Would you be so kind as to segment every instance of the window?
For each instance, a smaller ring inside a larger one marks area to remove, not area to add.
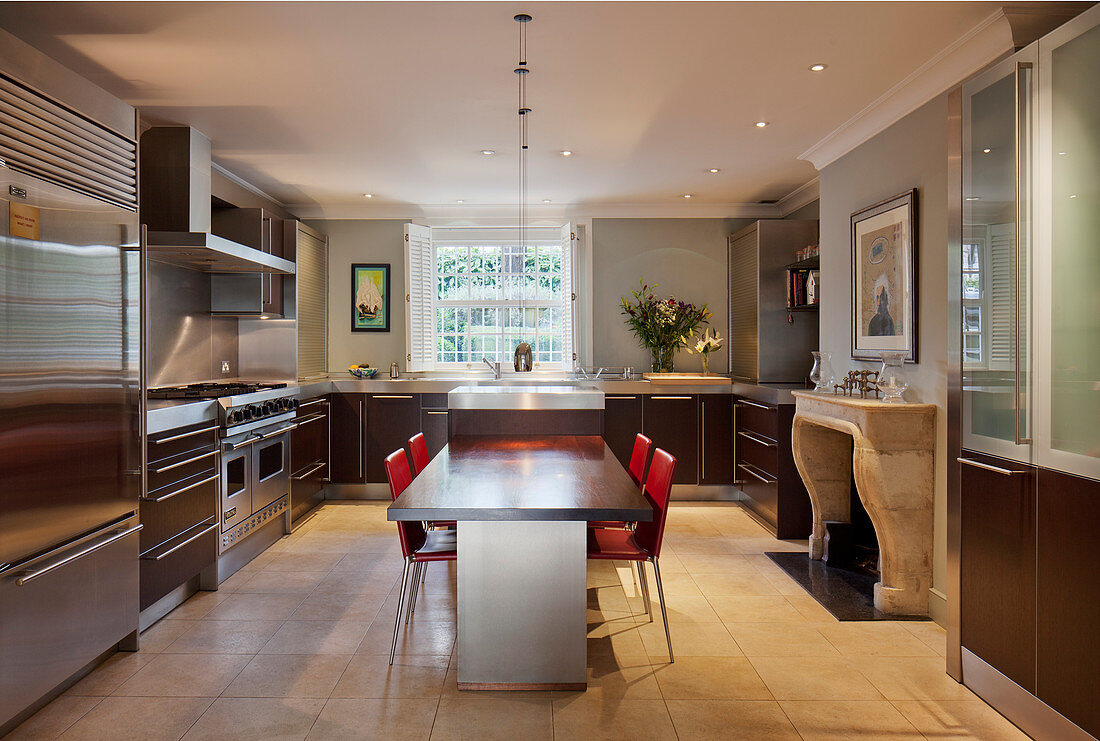
[[[982,265],[984,261],[982,246],[978,241],[968,241],[962,245],[962,320],[963,330],[962,343],[963,361],[965,365],[978,366],[985,364],[982,329],[984,309],[984,293],[982,281]]]
[[[530,343],[535,366],[573,369],[573,331],[572,228],[533,229],[536,235],[521,242],[511,234],[486,236],[491,230],[479,229],[466,236],[458,229],[436,229],[411,225],[409,248],[409,306],[410,324],[409,352],[410,370],[465,367],[481,364],[482,358],[507,365],[517,344]]]

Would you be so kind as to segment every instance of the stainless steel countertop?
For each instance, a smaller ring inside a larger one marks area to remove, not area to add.
[[[448,408],[453,409],[478,410],[575,410],[604,408],[604,392],[595,388],[572,385],[555,385],[501,386],[495,385],[475,386],[465,385],[451,390],[448,394]]]
[[[732,384],[732,393],[750,399],[763,403],[776,405],[785,404],[794,404],[795,400],[792,394],[793,391],[803,391],[808,390],[806,385],[801,383],[758,383],[738,380],[734,380]]]

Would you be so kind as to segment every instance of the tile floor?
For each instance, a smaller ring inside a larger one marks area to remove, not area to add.
[[[738,507],[675,503],[670,512],[662,566],[677,662],[668,664],[663,627],[646,619],[627,564],[589,562],[589,690],[585,693],[460,693],[456,687],[454,566],[432,565],[412,623],[402,637],[393,668],[387,666],[401,564],[394,525],[385,521],[385,503],[332,502],[212,593],[200,593],[148,630],[137,653],[117,654],[13,732],[9,739],[310,739],[558,739],[1002,739],[1026,737],[944,672],[945,633],[930,622],[839,623],[761,554],[798,545],[774,541]]]

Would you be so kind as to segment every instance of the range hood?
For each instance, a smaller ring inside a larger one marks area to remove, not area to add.
[[[213,234],[211,212],[211,179],[210,142],[205,136],[190,127],[176,126],[161,126],[147,129],[140,138],[140,219],[148,227],[147,246],[150,259],[199,271],[213,273],[261,273],[293,275],[296,269],[293,262],[244,244]]]

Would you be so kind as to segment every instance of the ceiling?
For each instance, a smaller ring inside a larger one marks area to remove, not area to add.
[[[151,120],[193,125],[212,139],[215,161],[288,205],[390,209],[403,204],[515,204],[517,192],[516,78],[518,11],[534,15],[528,29],[530,133],[529,199],[582,205],[683,203],[683,193],[693,194],[692,203],[754,203],[781,198],[817,176],[813,165],[797,157],[991,14],[1000,4],[979,2],[364,2],[72,3],[0,2],[0,25],[138,108]],[[808,71],[817,62],[829,65],[823,73]]]

